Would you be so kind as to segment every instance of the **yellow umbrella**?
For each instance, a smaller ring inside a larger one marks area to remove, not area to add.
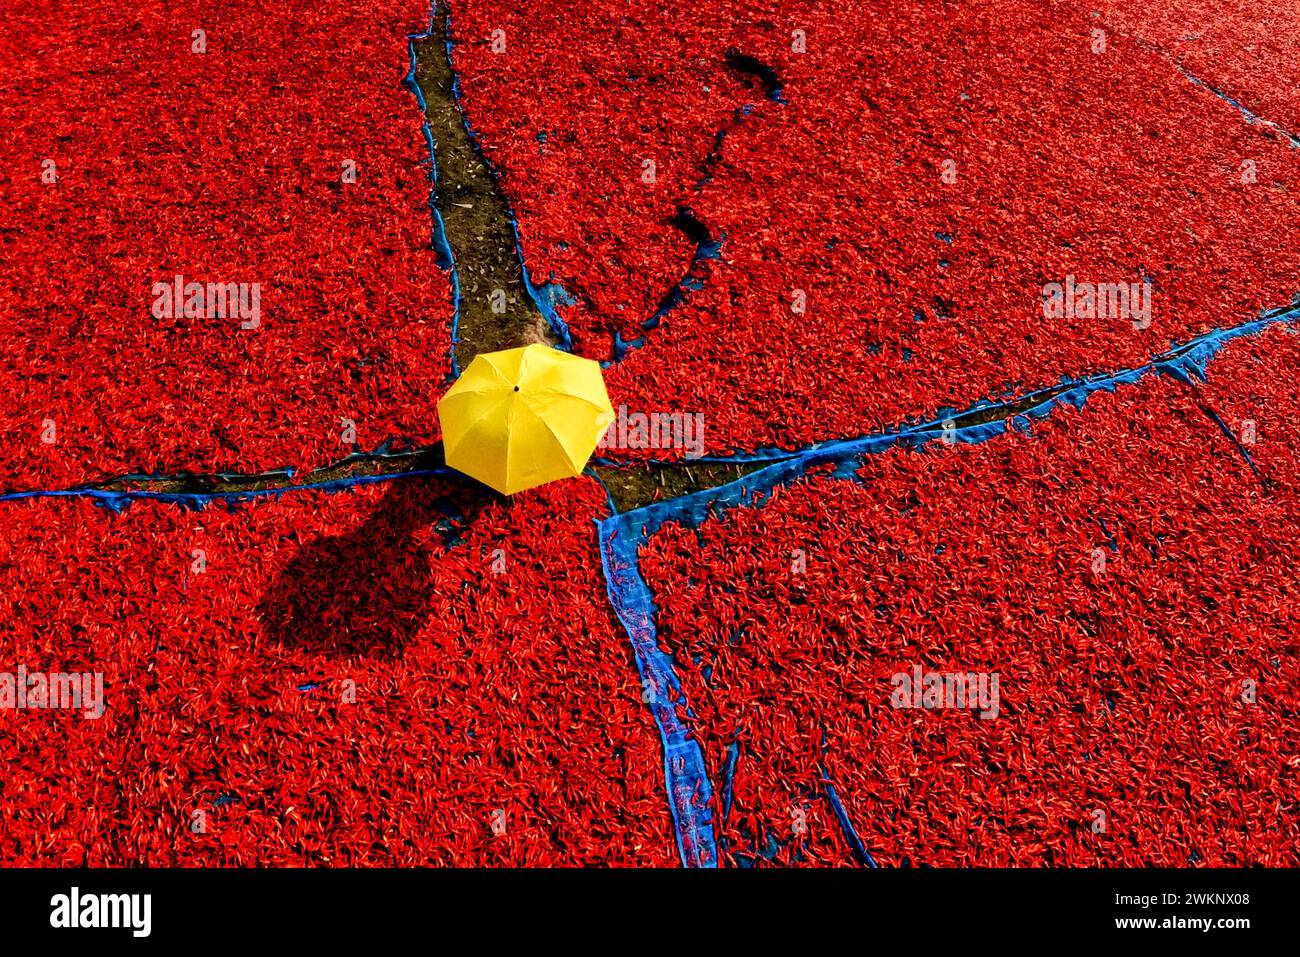
[[[477,355],[438,405],[446,464],[508,495],[555,480],[579,475],[614,416],[598,363],[541,345],[537,345]]]

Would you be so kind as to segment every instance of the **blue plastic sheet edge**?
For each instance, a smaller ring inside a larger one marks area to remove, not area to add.
[[[446,233],[445,223],[436,203],[438,176],[436,158],[436,143],[432,129],[427,119],[427,101],[417,81],[417,59],[416,42],[433,36],[437,6],[436,1],[431,5],[429,26],[423,33],[407,34],[408,70],[402,83],[415,97],[422,119],[421,129],[428,155],[430,192],[428,202],[431,218],[431,246],[435,250],[437,266],[450,276],[453,294],[453,314],[450,335],[450,379],[459,378],[456,351],[459,340],[459,325],[461,302],[461,289],[455,256]]]
[[[234,505],[266,498],[278,498],[286,494],[308,491],[341,492],[363,486],[417,477],[447,477],[460,474],[451,469],[439,468],[378,475],[357,476],[275,488],[212,492],[165,492],[142,489],[112,490],[85,487],[55,490],[36,490],[18,491],[0,494],[0,502],[36,499],[70,498],[87,500],[115,512],[120,512],[135,501],[154,501],[172,504],[198,511],[217,502]]]

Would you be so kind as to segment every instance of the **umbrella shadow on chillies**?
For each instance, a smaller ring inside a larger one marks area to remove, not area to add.
[[[322,538],[305,545],[276,578],[259,603],[258,614],[269,638],[285,647],[334,656],[358,654],[378,658],[396,657],[426,622],[438,562],[446,550],[463,546],[464,536],[484,507],[501,499],[495,492],[468,478],[455,476],[399,478],[392,480],[379,503],[361,526],[343,535]]]

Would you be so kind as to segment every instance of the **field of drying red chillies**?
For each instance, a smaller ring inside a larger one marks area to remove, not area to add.
[[[16,0],[0,31],[0,741],[0,863],[27,865],[883,866],[1300,865],[1300,581],[1294,556],[1300,532],[1300,95],[1277,71],[1300,43],[1296,12],[1189,0],[850,3],[844,0],[556,4],[451,0],[447,34],[457,109],[509,212],[531,283],[553,289],[562,347],[602,362],[615,407],[701,419],[703,444],[614,442],[585,476],[504,498],[440,466],[435,405],[453,376],[463,298],[480,292],[441,255],[436,148],[411,59],[432,22],[428,0],[253,4],[87,1],[70,20],[53,0]],[[18,671],[102,675],[102,714],[17,700]],[[748,476],[697,471],[717,458],[744,463]],[[613,475],[640,490],[620,515]],[[336,470],[360,455],[382,475]]]

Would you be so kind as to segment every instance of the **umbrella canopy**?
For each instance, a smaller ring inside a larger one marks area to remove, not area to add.
[[[525,347],[477,355],[438,405],[446,464],[508,495],[555,480],[579,475],[614,417],[598,363],[534,343]]]

